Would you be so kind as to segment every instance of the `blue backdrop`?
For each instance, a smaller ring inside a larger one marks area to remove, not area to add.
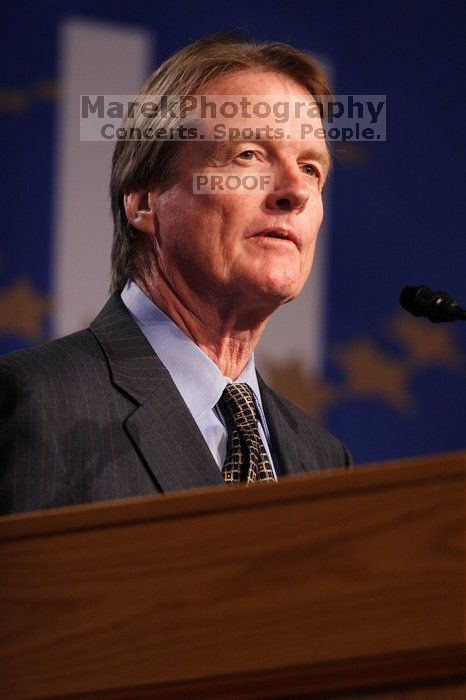
[[[154,67],[187,42],[215,31],[243,27],[256,38],[286,41],[329,59],[334,67],[336,93],[387,94],[387,142],[353,145],[340,155],[333,173],[326,372],[321,382],[314,386],[315,415],[350,446],[358,462],[463,448],[466,444],[466,325],[437,326],[402,315],[398,308],[398,292],[407,283],[422,283],[451,292],[460,302],[466,303],[465,242],[462,224],[464,143],[462,131],[464,108],[464,4],[460,2],[339,2],[311,3],[288,1],[217,3],[202,1],[173,3],[75,0],[58,2],[6,2],[2,3],[0,107],[1,142],[0,349],[1,354],[48,338],[46,298],[50,291],[50,257],[58,24],[66,16],[88,17],[138,25],[155,33]],[[15,310],[25,299],[29,312],[19,319]]]

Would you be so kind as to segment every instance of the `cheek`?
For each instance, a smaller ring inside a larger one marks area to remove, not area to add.
[[[316,240],[323,218],[323,202],[320,193],[314,193],[311,197],[307,204],[308,209],[307,218],[307,229],[309,232],[309,241],[312,242]]]
[[[322,195],[320,191],[315,197],[312,207],[311,228],[313,235],[314,241],[314,245],[324,216],[324,209]]]
[[[220,197],[215,195],[191,195],[166,201],[159,218],[161,245],[160,250],[161,262],[168,276],[170,270],[177,270],[190,277],[194,271],[202,271],[206,274],[218,275],[222,269],[224,259],[231,259],[232,253],[226,253],[231,243],[227,223],[232,221],[229,211],[224,211]]]
[[[321,196],[319,194],[312,206],[312,215],[310,218],[308,226],[309,236],[307,245],[303,251],[302,261],[303,263],[303,272],[307,274],[308,273],[313,261],[320,227],[323,219],[323,205]]]
[[[312,202],[310,202],[312,209],[314,226],[319,227],[322,221],[324,211],[322,193],[321,191],[315,191],[312,196]]]

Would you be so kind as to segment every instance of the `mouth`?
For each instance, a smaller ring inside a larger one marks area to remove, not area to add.
[[[295,232],[281,227],[277,227],[273,228],[269,228],[262,230],[253,236],[256,237],[266,239],[274,239],[294,244],[299,248],[299,240]]]

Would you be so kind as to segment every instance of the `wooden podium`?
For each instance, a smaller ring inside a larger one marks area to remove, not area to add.
[[[465,491],[466,455],[453,454],[283,480],[277,484],[212,489],[9,516],[0,519],[0,614],[1,618],[0,697],[4,700],[55,698],[169,699],[324,698],[466,698],[465,611]]]

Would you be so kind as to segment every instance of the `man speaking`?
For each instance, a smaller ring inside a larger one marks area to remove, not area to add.
[[[318,110],[265,110],[264,105],[306,105],[331,93],[321,67],[307,54],[282,43],[258,43],[216,35],[187,46],[165,62],[149,79],[136,102],[156,104],[161,96],[193,96],[195,106],[182,124],[182,111],[140,110],[125,121],[126,137],[116,142],[110,183],[114,228],[112,256],[112,296],[88,329],[33,349],[13,353],[0,360],[0,494],[2,514],[217,485],[274,481],[285,476],[346,466],[352,461],[345,447],[304,413],[267,387],[256,372],[253,351],[273,311],[298,296],[308,277],[323,214],[322,192],[331,164]]]

